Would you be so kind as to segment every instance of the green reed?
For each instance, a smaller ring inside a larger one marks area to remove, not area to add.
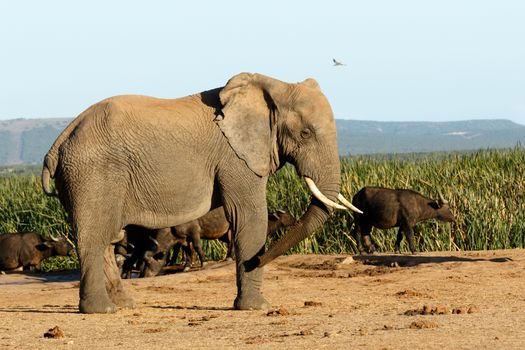
[[[525,151],[522,147],[503,150],[485,150],[469,153],[443,154],[417,154],[397,156],[360,156],[341,159],[341,191],[349,200],[363,186],[381,186],[393,188],[410,188],[432,198],[438,198],[439,191],[448,200],[457,220],[452,225],[431,220],[416,226],[416,240],[419,251],[504,249],[508,248],[525,247]],[[71,236],[66,214],[56,198],[46,197],[42,192],[39,176],[16,176],[12,177],[0,177],[0,233],[36,230],[46,236],[50,234]],[[295,253],[356,253],[356,244],[351,235],[353,218],[349,212],[335,211],[324,226],[291,250]],[[310,194],[303,181],[297,176],[294,167],[286,166],[269,179],[267,195],[269,211],[286,208],[297,218],[307,209],[310,198]],[[374,229],[372,234],[379,251],[394,251],[396,229],[384,230]],[[226,252],[225,246],[218,241],[206,242],[202,245],[211,259],[220,259]],[[69,260],[57,264],[70,264]]]

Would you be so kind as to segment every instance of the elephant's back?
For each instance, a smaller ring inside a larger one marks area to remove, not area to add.
[[[164,99],[139,95],[122,95],[108,98],[93,105],[86,110],[78,117],[73,130],[69,133],[67,143],[63,148],[82,148],[86,150],[99,150],[95,153],[104,153],[104,151],[145,151],[149,150],[158,152],[160,148],[172,147],[176,145],[180,147],[201,147],[211,139],[220,137],[220,130],[214,125],[212,109],[203,108],[202,102],[199,107],[199,99],[192,96],[178,99]]]

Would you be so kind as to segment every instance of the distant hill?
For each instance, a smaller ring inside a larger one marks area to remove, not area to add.
[[[57,118],[43,119],[23,119],[4,120],[0,120],[0,165],[31,164],[41,164],[44,155],[59,134],[71,121],[71,119],[61,119]]]
[[[350,120],[339,120],[337,122],[339,149],[340,155],[405,153],[418,152],[455,151],[496,148],[504,148],[513,147],[518,144],[525,145],[525,126],[504,119],[486,120],[472,120],[449,122],[385,122]]]
[[[525,145],[525,126],[501,119],[493,120],[472,120],[453,122],[385,122],[350,120],[337,119],[337,124],[340,155],[424,152],[474,150],[472,149],[503,148],[512,147],[519,143]],[[31,164],[41,164],[44,155],[59,134],[69,123],[72,119],[13,119],[0,122],[0,165]]]

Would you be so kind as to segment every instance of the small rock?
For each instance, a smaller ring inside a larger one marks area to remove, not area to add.
[[[369,334],[368,329],[364,328],[360,328],[359,330],[358,328],[359,335],[364,336],[368,335]]]
[[[426,320],[418,320],[420,321],[415,321],[410,324],[409,328],[414,329],[422,329],[437,328],[439,327],[438,324],[432,321]]]
[[[433,311],[434,314],[442,315],[447,314],[451,313],[450,312],[449,308],[446,306],[436,306],[434,310]]]
[[[166,328],[149,328],[151,329],[146,329],[142,332],[150,334],[157,333],[165,332],[168,329]]]
[[[321,302],[313,301],[305,301],[304,304],[305,307],[313,307],[322,306],[322,303]]]
[[[454,314],[466,314],[468,312],[468,308],[464,306],[459,306],[461,307],[454,308],[452,312]]]
[[[431,315],[433,313],[433,309],[432,306],[431,306],[427,304],[428,305],[424,305],[421,312],[422,315]]]
[[[478,307],[474,305],[472,306],[470,306],[467,312],[470,314],[473,313],[479,313],[480,311],[479,307]]]
[[[407,290],[401,291],[396,293],[397,296],[402,297],[419,297],[423,296],[423,294],[414,290],[408,289]]]
[[[346,265],[355,263],[355,261],[352,256],[349,256],[344,259],[344,260],[339,263],[339,265]]]
[[[421,314],[422,312],[421,310],[415,309],[411,309],[406,311],[405,310],[404,315],[408,316],[412,316]]]
[[[49,338],[60,339],[65,337],[65,335],[63,331],[57,326],[55,326],[55,327],[48,330],[44,335],[45,338]]]
[[[285,316],[289,315],[289,314],[288,310],[282,307],[281,308],[274,310],[269,311],[266,315],[269,316]]]
[[[313,331],[311,330],[301,330],[299,333],[299,335],[303,336],[312,335],[313,335]]]

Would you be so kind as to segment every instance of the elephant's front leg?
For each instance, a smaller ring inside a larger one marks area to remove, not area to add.
[[[255,309],[266,309],[270,306],[263,296],[261,290],[263,275],[263,269],[250,266],[256,256],[263,253],[266,238],[267,222],[268,218],[266,202],[266,184],[267,178],[261,178],[250,172],[244,179],[238,172],[231,177],[233,181],[229,182],[230,186],[226,185],[222,189],[223,202],[227,218],[230,222],[233,235],[236,262],[237,282],[237,296],[234,303],[234,308],[242,310]]]
[[[263,268],[251,268],[248,263],[253,260],[254,256],[260,255],[264,252],[264,248],[266,236],[267,214],[266,206],[265,206],[246,214],[243,220],[235,226],[239,229],[234,234],[235,253],[237,273],[237,296],[234,303],[234,308],[241,310],[260,309],[267,309],[271,306],[263,296],[261,291],[263,276]]]
[[[259,309],[268,309],[270,305],[263,296],[261,291],[263,275],[263,268],[254,268],[255,259],[264,252],[268,219],[266,196],[267,176],[259,177],[247,167],[245,162],[232,153],[229,158],[227,153],[223,158],[216,177],[216,185],[219,189],[226,217],[229,222],[232,233],[235,252],[237,285],[237,294],[233,307],[240,310]]]

